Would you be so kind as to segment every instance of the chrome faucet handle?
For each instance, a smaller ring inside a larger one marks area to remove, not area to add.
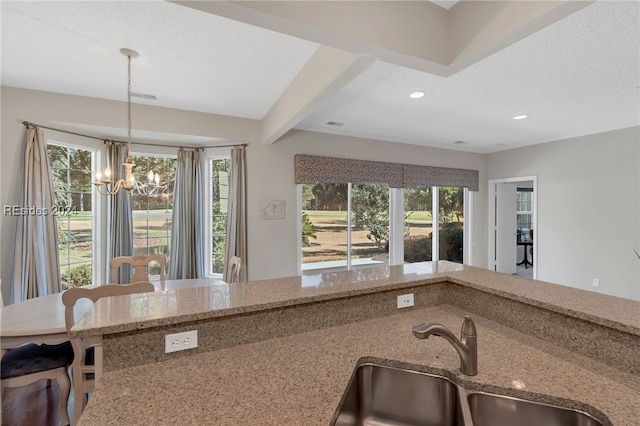
[[[477,335],[475,324],[470,316],[466,315],[464,319],[461,329],[461,339],[465,337],[465,336],[472,337],[476,337]]]
[[[460,358],[460,368],[462,373],[471,376],[477,375],[477,334],[475,324],[470,316],[465,316],[462,326],[460,339],[457,339],[451,331],[441,324],[435,323],[425,323],[417,324],[412,327],[412,332],[414,336],[420,339],[426,339],[431,335],[442,337],[450,343],[456,350]]]

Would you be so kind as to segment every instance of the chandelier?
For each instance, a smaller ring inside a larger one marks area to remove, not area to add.
[[[142,184],[136,180],[133,174],[133,169],[135,165],[130,159],[131,137],[131,59],[139,56],[136,51],[127,48],[123,48],[119,51],[127,57],[128,69],[127,101],[128,111],[128,120],[127,159],[123,164],[126,170],[124,179],[112,180],[112,170],[108,167],[102,172],[96,172],[94,185],[99,193],[103,195],[114,195],[122,189],[130,193],[134,190],[142,195],[148,195],[155,189],[160,187],[160,176],[151,170],[147,176],[147,184]]]

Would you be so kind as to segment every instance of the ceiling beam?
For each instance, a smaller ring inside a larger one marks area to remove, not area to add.
[[[592,3],[593,1],[570,0],[460,1],[448,10],[427,1],[406,1],[400,0],[372,1],[182,1],[172,1],[178,4],[358,54],[366,54],[378,57],[383,61],[437,75],[449,76],[526,37]]]
[[[268,144],[274,143],[282,136],[310,114],[325,101],[354,78],[359,75],[377,59],[368,55],[358,55],[330,47],[321,45],[267,113],[262,121],[262,142]]]

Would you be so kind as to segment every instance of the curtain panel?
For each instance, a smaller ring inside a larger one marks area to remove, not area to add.
[[[23,183],[20,208],[22,209],[17,221],[10,301],[12,303],[62,291],[59,266],[59,256],[57,234],[57,223],[54,213],[55,195],[48,157],[46,142],[41,128],[27,128],[23,172]]]
[[[296,154],[294,158],[295,184],[312,184],[317,182],[354,183],[386,183],[392,188],[409,188],[421,186],[442,186],[465,187],[472,191],[479,191],[479,174],[478,170],[447,168],[430,166],[385,162]]]
[[[203,197],[202,168],[200,150],[188,150],[180,149],[178,153],[174,192],[171,235],[171,260],[169,264],[168,275],[170,279],[185,279],[200,278],[204,276],[203,226]]]
[[[246,181],[246,149],[243,147],[235,147],[231,149],[230,166],[231,164],[230,175],[228,205],[226,229],[225,254],[224,259],[223,280],[228,282],[231,280],[230,273],[230,260],[233,256],[237,256],[241,258],[240,279],[241,283],[248,279],[247,270],[248,261],[247,256],[248,252],[247,245],[247,203],[246,198],[247,194]]]
[[[120,190],[115,195],[107,196],[107,265],[110,265],[110,261],[115,257],[122,256],[131,256],[134,254],[133,245],[133,224],[130,194],[124,190]],[[123,144],[115,142],[106,142],[107,158],[107,165],[112,170],[112,180],[124,179],[126,175],[126,170],[123,164],[128,159],[128,147]],[[124,264],[119,269],[119,277],[111,277],[111,268],[107,266],[107,283],[129,283],[132,272],[130,265]]]

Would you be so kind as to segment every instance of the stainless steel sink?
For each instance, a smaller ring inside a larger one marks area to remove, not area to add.
[[[462,417],[458,386],[444,377],[413,371],[372,364],[363,364],[356,368],[344,394],[333,424],[340,426],[354,425],[379,426],[461,426],[465,424]]]
[[[553,405],[546,404],[500,395],[484,393],[471,393],[467,398],[474,426],[537,426],[541,425],[548,426],[602,426],[602,422],[583,412]]]
[[[539,426],[604,426],[603,422],[585,412],[555,405],[545,404],[507,396],[467,389],[442,376],[368,362],[356,367],[352,375],[334,416],[332,425],[341,426]]]

